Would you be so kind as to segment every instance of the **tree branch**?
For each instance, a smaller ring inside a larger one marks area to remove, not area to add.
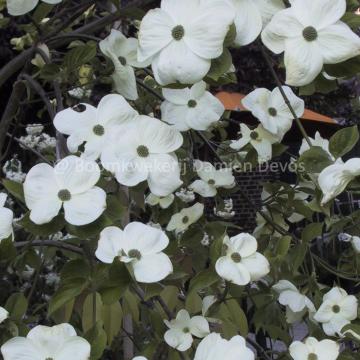
[[[79,254],[84,255],[83,250],[79,247],[65,243],[60,241],[50,240],[35,240],[33,241],[14,242],[15,249],[16,248],[21,248],[29,246],[32,247],[42,247],[40,246],[54,247],[65,250],[73,252]]]

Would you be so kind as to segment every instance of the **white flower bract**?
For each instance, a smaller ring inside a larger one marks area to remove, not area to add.
[[[221,187],[226,188],[231,188],[235,186],[235,179],[232,173],[232,168],[224,168],[217,170],[211,163],[207,162],[203,162],[199,160],[194,160],[194,166],[200,179],[201,180],[196,180],[188,187],[203,197],[214,197],[217,193],[217,189]]]
[[[324,332],[329,336],[335,336],[341,333],[342,328],[346,325],[350,324],[353,319],[354,321],[357,317],[358,305],[358,301],[355,296],[346,294],[348,293],[343,288],[335,287],[323,296],[323,302],[313,318],[318,322],[322,324]]]
[[[180,176],[180,167],[177,158],[174,152],[181,147],[183,140],[181,133],[157,119],[146,116],[139,116],[133,124],[112,134],[111,145],[104,150],[101,157],[101,162],[106,169],[115,174],[117,181],[121,184],[128,186],[135,186],[144,181],[147,181],[151,192],[157,196],[167,196],[176,190],[182,183]]]
[[[255,360],[255,355],[250,349],[246,347],[246,343],[244,338],[240,336],[235,336],[229,340],[223,339],[220,334],[215,333],[211,333],[202,340],[198,346],[195,355],[194,360],[217,360],[221,359],[232,360]]]
[[[189,226],[193,224],[199,220],[203,214],[204,210],[204,205],[200,203],[197,203],[190,207],[182,209],[180,212],[173,215],[172,216],[167,226],[167,231],[171,231],[175,230],[177,232],[181,232],[187,230]]]
[[[214,123],[220,119],[225,110],[224,106],[216,97],[206,90],[206,83],[202,81],[189,88],[181,89],[163,89],[163,95],[165,100],[161,105],[162,120],[172,125],[180,131],[186,131],[191,129],[198,130],[206,130]]]
[[[4,322],[8,317],[9,315],[9,313],[5,308],[1,307],[0,308],[0,323]]]
[[[63,205],[65,216],[65,220],[72,225],[81,226],[94,222],[104,211],[106,207],[106,194],[104,190],[94,185],[100,180],[100,169],[96,162],[85,160],[75,156],[71,155],[60,161],[54,168],[46,163],[37,164],[30,170],[26,177],[24,184],[24,193],[26,205],[30,210],[30,219],[36,224],[40,225],[50,222],[59,212]]]
[[[12,227],[13,219],[14,215],[12,210],[9,209],[4,207],[7,197],[8,196],[4,193],[0,193],[0,241],[9,238],[13,233],[13,225]]]
[[[175,198],[176,197],[172,194],[169,195],[164,197],[160,197],[150,193],[146,198],[145,202],[151,206],[155,206],[158,205],[163,209],[167,209],[173,202]]]
[[[162,280],[168,276],[173,270],[172,264],[169,258],[163,251],[169,245],[169,239],[163,231],[139,222],[132,222],[126,226],[123,230],[113,226],[105,228],[101,233],[97,249],[95,255],[102,262],[110,264],[117,258],[121,261],[129,265],[133,270],[135,279],[139,282],[144,283],[154,283]]]
[[[312,82],[322,71],[324,64],[336,64],[347,60],[360,54],[360,38],[344,22],[340,21],[346,10],[346,0],[291,0],[291,7],[277,12],[262,33],[262,41],[271,51],[277,54],[284,52],[284,59],[286,70],[286,83],[293,86],[303,86]]]
[[[247,233],[243,233],[230,238],[226,235],[223,241],[225,252],[225,256],[220,257],[216,262],[215,269],[219,276],[228,281],[241,286],[260,279],[269,273],[270,269],[270,265],[267,259],[257,251],[257,240],[251,235]]]
[[[6,0],[7,4],[7,8],[10,15],[14,16],[18,16],[23,15],[29,12],[35,8],[39,2],[39,0]],[[41,0],[45,3],[50,4],[56,5],[54,4],[59,4],[63,0]]]
[[[127,99],[131,100],[135,100],[138,98],[138,94],[135,75],[134,68],[142,68],[148,66],[150,63],[141,63],[137,61],[138,40],[134,38],[126,38],[119,30],[112,29],[110,34],[104,40],[100,41],[99,45],[101,52],[113,62],[115,69],[112,77],[115,91],[122,95]]]
[[[291,356],[293,360],[310,360],[314,359],[321,360],[336,360],[340,353],[340,348],[338,344],[334,341],[327,339],[320,341],[313,337],[308,337],[304,342],[296,341],[290,345],[289,350]]]
[[[104,96],[97,107],[87,104],[81,104],[74,108],[69,108],[59,112],[55,117],[54,121],[54,125],[59,132],[69,136],[67,140],[67,146],[72,153],[78,151],[79,146],[85,142],[84,152],[82,156],[90,160],[97,160],[109,143],[109,137],[118,127],[132,122],[139,114],[134,110],[121,95],[113,94]]]
[[[290,130],[294,118],[278,87],[276,87],[273,91],[263,88],[259,88],[250,93],[242,100],[242,104],[259,120],[265,129],[274,135],[280,140],[282,139],[286,132]],[[305,106],[303,100],[297,97],[289,87],[283,85],[282,89],[285,93],[289,101],[297,116],[300,117],[304,114]]]
[[[4,360],[24,360],[28,359],[35,360],[43,360],[47,359],[60,360],[66,360],[73,359],[76,353],[76,359],[81,360],[88,360],[90,356],[91,345],[85,340],[77,335],[75,329],[69,324],[61,324],[51,327],[49,327],[40,325],[30,330],[26,337],[15,337],[5,343],[1,348],[1,350]]]
[[[210,69],[211,61],[222,54],[225,37],[234,19],[232,8],[222,0],[166,0],[162,0],[160,8],[150,10],[142,20],[138,36],[139,42],[138,60],[141,62],[151,60],[155,79],[159,84],[166,85],[178,82],[185,84],[193,84],[203,79]]]
[[[200,338],[207,336],[210,332],[208,321],[202,316],[195,316],[191,318],[188,312],[184,309],[179,311],[175,319],[170,321],[164,320],[165,323],[169,329],[165,332],[164,337],[166,343],[170,346],[180,351],[184,351],[188,350],[191,346],[193,342],[193,336]]]

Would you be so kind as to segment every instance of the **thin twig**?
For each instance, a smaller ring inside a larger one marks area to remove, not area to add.
[[[31,247],[42,247],[40,246],[54,247],[72,252],[83,255],[84,254],[81,248],[77,247],[78,246],[68,244],[60,241],[50,240],[35,240],[33,241],[14,242],[15,249],[16,248],[21,248],[30,246]]]

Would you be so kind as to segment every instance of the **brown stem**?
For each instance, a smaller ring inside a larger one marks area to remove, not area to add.
[[[14,242],[15,249],[16,248],[21,248],[30,246],[31,247],[42,247],[40,246],[54,247],[72,252],[83,255],[84,254],[81,248],[77,247],[78,246],[68,244],[60,241],[50,240],[35,240],[33,241]]]

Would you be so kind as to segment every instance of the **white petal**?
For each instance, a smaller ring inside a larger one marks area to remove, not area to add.
[[[257,240],[251,235],[247,233],[242,233],[238,235],[230,238],[225,238],[224,242],[229,248],[233,252],[238,252],[241,256],[242,257],[247,257],[252,255],[256,252],[258,244],[257,245]]]
[[[356,319],[357,318],[358,306],[358,301],[356,297],[352,295],[349,295],[344,298],[341,302],[340,307],[340,314],[345,318],[352,321]]]
[[[158,282],[164,279],[173,272],[173,267],[171,262],[168,256],[161,252],[160,253],[143,256],[140,260],[131,263],[133,267],[134,271],[134,275],[136,280],[143,283],[153,283]]]
[[[297,0],[292,2],[292,8],[297,17],[301,23],[305,26],[313,26],[317,28],[322,28],[332,24],[339,20],[345,13],[346,9],[346,1],[342,0],[319,0],[315,1],[309,0]]]
[[[309,42],[302,38],[291,40],[287,40],[285,43],[285,55],[284,59],[286,70],[286,84],[294,86],[303,86],[312,82],[320,73],[323,67],[323,58],[318,45],[316,42]]]
[[[203,197],[212,197],[216,195],[217,193],[217,191],[215,187],[202,180],[195,180],[191,185],[190,183],[189,188]]]
[[[204,317],[200,316],[195,316],[191,318],[190,323],[190,330],[193,335],[199,338],[202,338],[206,336],[210,333],[209,323],[208,322]]]
[[[7,0],[7,8],[10,15],[14,16],[18,16],[23,15],[30,11],[34,9],[38,3],[39,0]]]
[[[172,28],[178,24],[173,24],[173,21],[166,12],[160,9],[153,9],[148,11],[144,18],[143,18],[140,26],[138,38],[139,38],[138,60],[142,62],[148,59],[153,56],[168,45],[173,39],[171,34]]]
[[[15,337],[5,343],[1,348],[1,352],[5,360],[44,360],[42,353],[38,351],[37,347],[28,339],[21,337]]]
[[[173,89],[163,88],[162,91],[164,97],[167,101],[167,103],[169,103],[179,105],[187,105],[189,100],[191,99],[191,95],[190,90],[189,88],[179,89]]]
[[[193,341],[193,339],[190,333],[184,333],[182,330],[178,329],[169,329],[164,335],[165,342],[170,346],[180,351],[184,351],[188,350],[191,346]]]
[[[305,297],[298,292],[299,291],[286,290],[282,292],[281,293],[279,297],[279,303],[285,306],[289,306],[290,309],[294,312],[298,312],[302,311],[305,307]]]
[[[338,358],[340,351],[340,347],[336,342],[331,340],[326,339],[319,342],[315,345],[315,352],[318,356],[318,360],[335,360]]]
[[[148,180],[148,184],[151,192],[158,196],[167,196],[172,193],[181,186],[182,182],[180,178],[180,167],[177,159],[175,155],[167,154],[160,154],[156,155],[152,155],[151,158],[152,163],[151,164]]]
[[[346,24],[342,22],[338,22],[319,31],[317,41],[319,45],[321,53],[324,59],[324,63],[329,64],[334,64],[338,63],[343,62],[353,57],[360,55],[360,40],[359,36],[354,33]]]
[[[184,40],[176,41],[169,44],[166,48],[162,50],[160,54],[154,58],[152,65],[155,78],[158,83],[163,86],[174,83],[179,82],[183,84],[193,84],[198,82],[203,79],[210,69],[211,61],[203,58],[197,55],[185,44]]]
[[[144,255],[149,255],[161,252],[163,250],[168,246],[169,240],[165,233],[161,230],[145,224],[138,222],[132,222],[125,227],[124,232],[124,238],[128,248],[130,248],[126,250],[136,249],[140,251]]]
[[[160,200],[159,204],[162,209],[167,209],[173,202],[175,198],[176,197],[172,194],[169,195],[164,197],[159,198],[161,199]]]
[[[102,124],[106,125],[107,127],[117,125],[121,125],[131,123],[138,116],[138,112],[132,108],[123,96],[115,94],[111,94],[102,98],[98,106],[97,111],[98,121]]]
[[[255,253],[255,254],[248,257],[244,258],[241,260],[241,264],[245,267],[250,274],[250,276],[252,281],[256,281],[260,279],[266,275],[270,272],[270,265],[267,259],[263,255],[259,253]]]
[[[334,315],[332,308],[334,304],[334,303],[328,301],[324,301],[326,302],[323,302],[318,310],[314,316],[314,318],[317,322],[324,323],[329,322],[332,318]]]
[[[74,336],[69,338],[64,341],[62,348],[56,355],[56,360],[68,360],[72,358],[76,353],[76,360],[88,360],[90,356],[91,348],[90,344],[86,340],[78,336]]]
[[[57,182],[60,189],[65,189],[69,190],[71,194],[80,194],[90,189],[97,183],[100,178],[100,169],[96,162],[92,161],[85,160],[85,159],[70,155],[62,160],[55,166],[54,171]]]
[[[31,209],[30,216],[30,220],[36,224],[39,225],[45,224],[50,222],[53,218],[57,216],[62,206],[62,202],[56,197],[40,200],[33,204]]]
[[[275,14],[270,23],[264,29],[261,34],[262,41],[268,49],[269,48],[273,53],[279,54],[285,50],[285,41],[287,37],[292,39],[302,37],[302,33],[304,26],[299,22],[291,8],[289,8],[279,12]]]
[[[5,205],[7,198],[7,194],[5,193],[0,193],[0,207],[3,207]]]
[[[218,1],[204,2],[197,16],[191,17],[191,22],[185,28],[185,33],[184,40],[189,48],[198,56],[204,59],[213,59],[219,57],[223,51],[223,43],[226,35],[234,19],[234,14],[231,7],[225,2],[221,0]]]
[[[200,81],[192,86],[190,91],[190,95],[191,99],[197,100],[201,99],[204,95],[206,91],[206,84],[204,81]]]
[[[144,181],[148,178],[149,173],[148,164],[144,161],[140,161],[139,158],[134,155],[129,154],[125,154],[119,158],[118,157],[117,163],[110,163],[102,162],[105,168],[109,170],[115,168],[116,170],[116,178],[119,183],[128,186],[135,186]]]
[[[13,230],[12,226],[13,218],[13,212],[9,209],[0,207],[0,241],[7,238],[12,234]]]
[[[292,120],[293,116],[280,91],[277,86],[272,92],[270,100],[270,106],[276,108],[277,112],[281,114],[281,116],[287,117]],[[305,104],[303,100],[295,95],[291,88],[287,86],[283,86],[282,88],[292,107],[298,117],[303,116],[305,108]]]
[[[189,111],[189,107],[186,105],[177,105],[172,103],[168,101],[164,101],[161,105],[162,120],[169,124],[171,124],[173,128],[179,131],[186,131],[191,128],[186,121],[187,117],[186,113]]]
[[[99,218],[106,208],[106,194],[104,190],[98,187],[94,187],[84,192],[79,194],[73,195],[69,201],[64,202],[65,220],[69,223],[73,225],[80,226],[92,223]]]
[[[241,0],[239,1],[235,1],[234,4],[236,13],[235,17],[236,33],[235,44],[239,46],[247,45],[254,41],[259,35],[262,29],[263,23],[261,14],[259,9],[257,5],[251,0]]]
[[[113,81],[114,85],[114,90],[125,97],[126,99],[133,100],[138,100],[138,94],[135,74],[134,70],[130,65],[123,66],[118,60],[116,63],[114,59],[115,70],[112,76]]]
[[[242,265],[240,263],[236,263],[229,258],[224,256],[218,259],[215,265],[215,268],[218,275],[226,280],[238,285],[242,286],[247,284],[251,281],[250,275],[246,268]]]
[[[116,256],[118,256],[122,248],[123,238],[123,231],[116,227],[113,226],[105,228],[100,234],[100,237],[97,249],[95,253],[96,257],[102,262],[111,264]]]
[[[266,115],[267,118],[267,112],[269,108],[269,104],[271,93],[268,89],[262,88],[258,88],[250,93],[241,101],[244,107],[248,110],[252,112],[252,114],[260,120]]]
[[[290,282],[290,281],[285,280],[281,280],[276,283],[276,284],[272,286],[273,289],[280,294],[282,292],[286,290],[297,291],[299,291],[298,290],[295,285]]]
[[[9,314],[7,310],[2,307],[0,307],[0,323],[1,323],[6,319],[8,318]]]
[[[295,341],[290,345],[289,350],[290,354],[293,359],[294,360],[304,360],[308,358],[309,352],[308,347],[303,343],[299,341]]]

